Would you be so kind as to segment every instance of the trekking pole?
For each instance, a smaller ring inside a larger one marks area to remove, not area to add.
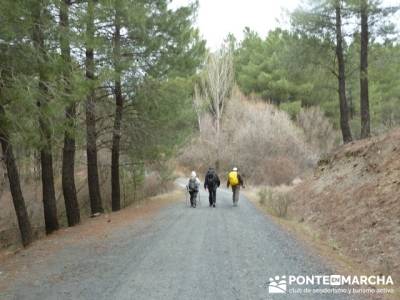
[[[189,206],[188,199],[188,189],[186,186],[185,193],[185,200],[186,206]]]

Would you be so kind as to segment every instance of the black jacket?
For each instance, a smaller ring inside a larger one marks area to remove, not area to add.
[[[209,190],[211,189],[215,189],[220,186],[220,180],[215,170],[208,170],[205,176],[204,184],[204,188],[208,188]],[[209,181],[208,176],[212,171],[214,174],[214,181],[212,182]]]

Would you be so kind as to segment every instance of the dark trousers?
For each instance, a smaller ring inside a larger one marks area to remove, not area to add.
[[[212,205],[216,203],[216,188],[209,188],[209,204]]]
[[[194,191],[193,192],[189,192],[190,196],[190,200],[191,206],[196,206],[196,200],[198,192]]]

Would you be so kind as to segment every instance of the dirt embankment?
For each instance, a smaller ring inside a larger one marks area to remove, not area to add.
[[[313,175],[305,180],[291,191],[293,201],[289,208],[289,216],[313,228],[321,239],[335,243],[335,249],[349,257],[359,265],[360,269],[368,270],[374,274],[391,275],[397,285],[400,281],[400,135],[400,128],[385,135],[351,143],[341,147],[328,158],[320,161]]]

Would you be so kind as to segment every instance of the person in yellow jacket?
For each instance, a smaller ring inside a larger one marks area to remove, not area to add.
[[[228,177],[227,186],[228,189],[230,185],[231,186],[233,194],[233,206],[238,206],[240,187],[242,187],[244,188],[244,183],[243,179],[238,172],[238,170],[235,166],[230,173],[229,171]]]

